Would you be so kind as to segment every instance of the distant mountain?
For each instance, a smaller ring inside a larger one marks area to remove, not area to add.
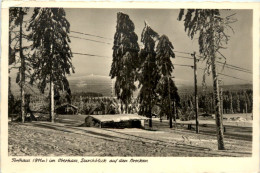
[[[114,85],[115,80],[112,80],[108,77],[104,76],[92,75],[88,75],[90,76],[86,76],[69,78],[70,84],[73,93],[74,92],[94,92],[101,93],[105,96],[110,96],[112,91],[114,96],[114,87],[113,89],[112,84]],[[239,85],[231,85],[219,86],[223,88],[223,91],[229,90],[236,91],[244,89],[252,89],[252,84],[243,84]],[[195,92],[194,91],[194,86],[182,85],[178,86],[177,86],[180,94],[191,93]],[[206,90],[207,92],[211,92],[213,91],[213,87],[211,86],[207,86]],[[204,91],[202,87],[203,86],[198,86],[198,91],[199,93]],[[134,94],[134,96],[138,96],[138,89]]]
[[[112,84],[114,81],[110,79],[110,78],[106,76],[92,75],[85,75],[87,76],[69,77],[68,78],[72,92],[89,92],[102,93],[103,96],[111,96],[112,88]]]
[[[109,79],[111,78],[107,76],[91,75],[86,75],[82,76],[69,76],[68,78],[72,92],[91,92],[100,93],[104,96],[111,96],[111,93],[114,97],[114,84],[115,80]],[[252,89],[252,84],[242,84],[240,85],[227,85],[223,86],[223,91],[229,90],[236,91],[243,89]],[[180,85],[182,86],[178,86],[178,90],[179,94],[186,94],[194,93],[194,86],[190,86]],[[12,77],[11,84],[13,94],[15,95],[19,95],[19,86],[15,83],[15,79],[13,75]],[[30,93],[34,94],[34,92],[39,93],[38,89],[35,87],[26,87],[26,91]],[[213,90],[212,86],[208,86],[206,89],[207,92],[212,92]],[[203,88],[199,85],[198,90],[199,93],[203,92]],[[135,98],[138,94],[139,90],[138,89],[135,93],[134,91],[134,96]]]

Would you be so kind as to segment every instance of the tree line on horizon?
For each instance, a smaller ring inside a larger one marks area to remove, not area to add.
[[[242,89],[238,91],[230,91],[228,90],[223,92],[220,98],[221,102],[221,109],[223,114],[247,113],[252,113],[253,109],[253,93],[252,89]],[[199,96],[198,103],[199,108],[201,113],[213,114],[215,113],[214,108],[214,100],[213,93],[209,93],[203,94],[202,92]],[[189,108],[193,109],[194,105],[194,95],[192,94],[180,94],[181,102],[181,109],[186,110]]]

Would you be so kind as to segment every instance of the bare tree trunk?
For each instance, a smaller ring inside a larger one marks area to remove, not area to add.
[[[125,114],[128,114],[128,100],[125,105]]]
[[[149,127],[152,127],[152,116],[151,105],[149,105],[148,113],[150,117],[149,118]]]
[[[22,41],[22,31],[23,17],[23,13],[21,8],[19,12],[19,17],[21,18],[20,21],[19,41],[20,57],[21,61],[20,76],[21,81],[20,82],[20,87],[21,103],[21,118],[23,124],[25,121],[25,94],[24,90],[25,80],[25,61],[23,56]]]
[[[172,107],[171,103],[170,90],[170,78],[168,75],[168,95],[169,109],[169,124],[171,129],[173,127],[172,122],[172,108],[170,107]]]
[[[223,127],[222,117],[221,110],[220,102],[219,87],[217,75],[217,72],[215,62],[215,54],[211,56],[212,67],[212,71],[213,83],[213,87],[214,93],[213,91],[215,107],[215,112],[216,128],[218,144],[218,148],[219,150],[223,150],[225,149],[224,144]]]
[[[10,103],[11,99],[11,80],[10,73],[10,69],[8,69],[8,75],[9,73],[8,82],[8,118],[10,116],[11,112],[10,108],[11,109],[13,108],[10,106],[11,102]],[[11,122],[13,122],[13,114],[11,117]],[[13,102],[12,105],[13,107]]]
[[[120,100],[121,104],[120,107],[121,113],[122,115],[124,111],[123,107],[123,103],[122,100]]]
[[[151,108],[152,110],[151,103],[152,99],[151,98],[151,93],[149,93],[149,98],[150,96],[149,103],[149,107],[148,111],[149,117],[149,127],[152,127],[152,113]],[[148,59],[148,66],[150,69],[150,59]],[[150,83],[150,74],[149,72],[148,79]]]
[[[173,104],[173,116],[175,127],[176,128],[177,128],[176,115],[177,109],[176,104],[174,99]]]

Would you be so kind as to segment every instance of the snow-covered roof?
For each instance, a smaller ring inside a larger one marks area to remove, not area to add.
[[[89,115],[92,117],[97,120],[101,122],[118,122],[122,121],[137,120],[148,120],[149,118],[142,116],[134,114],[118,114],[114,115]]]

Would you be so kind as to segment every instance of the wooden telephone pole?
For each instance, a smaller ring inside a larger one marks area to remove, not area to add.
[[[197,65],[196,52],[193,52],[195,53],[191,55],[194,57],[194,80],[195,96],[195,110],[196,126],[196,133],[199,133],[199,129],[198,125],[199,127],[198,116],[198,103],[197,88]]]

